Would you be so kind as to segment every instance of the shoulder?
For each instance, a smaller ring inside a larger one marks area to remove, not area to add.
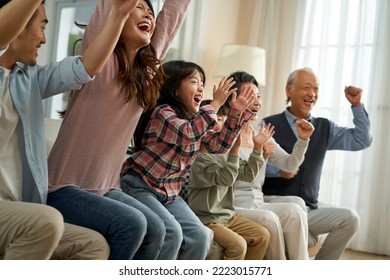
[[[283,112],[281,113],[280,113],[268,116],[263,119],[266,123],[270,121],[270,120],[279,119],[283,117],[284,116],[284,112]]]
[[[163,105],[159,105],[153,110],[152,115],[152,117],[156,116],[160,114],[169,113],[175,113],[174,109],[167,104],[161,104]]]

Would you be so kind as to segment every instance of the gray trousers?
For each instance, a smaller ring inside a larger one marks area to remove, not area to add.
[[[320,240],[319,235],[327,234],[321,248],[315,257],[316,260],[336,260],[340,258],[348,243],[354,236],[358,229],[360,221],[358,213],[352,209],[337,207],[319,203],[319,209],[309,209],[304,205],[300,203],[301,207],[308,211],[308,216],[309,238],[308,243],[309,247],[316,245]],[[296,200],[292,200],[290,196],[264,196],[265,201],[292,202],[296,203]]]

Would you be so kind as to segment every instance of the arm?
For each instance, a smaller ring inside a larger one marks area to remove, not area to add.
[[[196,159],[191,168],[190,177],[191,175],[190,184],[191,188],[208,188],[212,186],[222,186],[231,187],[236,180],[238,174],[239,156],[231,154],[227,155],[213,155],[206,153],[199,153]]]
[[[306,153],[309,143],[310,138],[314,130],[314,126],[309,122],[303,119],[296,121],[296,126],[298,135],[298,139],[294,145],[291,155],[286,152],[275,142],[276,146],[275,152],[270,158],[270,162],[274,165],[280,169],[281,174],[283,173],[281,172],[294,173],[289,176],[286,173],[283,177],[294,177],[299,167],[302,163],[304,159],[304,154]]]
[[[12,0],[0,9],[0,49],[3,49],[21,33],[32,16],[36,10],[42,2],[42,0]]]
[[[267,126],[261,125],[260,129],[258,133],[253,135],[254,148],[247,162],[241,161],[239,172],[238,180],[248,182],[252,182],[260,171],[260,170],[264,163],[264,159],[262,153],[264,144],[274,135],[274,128],[269,123]]]
[[[210,153],[226,153],[230,148],[234,142],[241,128],[245,123],[249,121],[251,117],[251,113],[247,114],[245,111],[243,115],[239,110],[231,108],[227,119],[221,131],[216,133],[207,133],[202,139],[201,151],[206,151]]]
[[[356,107],[352,107],[353,116],[354,116],[353,122],[355,126],[354,128],[341,127],[330,121],[330,131],[328,147],[329,150],[341,150],[358,151],[366,148],[370,146],[372,142],[372,136],[370,132],[370,123],[368,115],[364,108],[363,104],[362,106]]]
[[[151,45],[156,49],[157,57],[161,60],[163,60],[174,38],[181,26],[186,16],[190,2],[190,0],[165,0],[163,6],[156,19],[156,28],[151,40]]]
[[[362,89],[351,86],[345,87],[344,93],[347,99],[351,104],[354,117],[353,123],[355,124],[355,128],[340,127],[332,122],[330,122],[331,127],[330,131],[328,149],[331,150],[337,149],[342,150],[348,150],[355,151],[364,149],[370,146],[372,142],[372,136],[370,133],[370,122],[367,114],[361,101],[362,93]]]
[[[189,120],[178,118],[175,112],[171,107],[164,105],[156,108],[152,115],[149,129],[147,133],[152,134],[159,140],[168,143],[178,145],[187,145],[199,141],[206,133],[209,129],[215,125],[217,118],[213,109],[210,105],[208,105],[201,107],[199,112],[195,115],[193,119]]]
[[[244,124],[249,121],[252,115],[251,111],[247,110],[248,106],[252,103],[254,96],[253,90],[249,88],[244,88],[238,98],[235,92],[232,93],[232,98],[230,102],[230,109],[228,117],[224,124],[222,130],[218,133],[209,133],[202,139],[202,143],[201,150],[206,151],[210,153],[224,153],[228,151],[232,145],[237,135]],[[227,80],[222,82],[225,84],[230,84],[233,82],[231,80]],[[225,94],[229,95],[231,94],[225,91]],[[214,94],[214,100],[211,102],[213,103],[216,97]],[[220,91],[224,93],[224,90]]]
[[[134,9],[138,1],[115,0],[117,1],[114,1],[106,23],[103,28],[94,39],[83,54],[82,59],[84,65],[87,72],[90,76],[94,76],[100,72],[112,53],[117,43],[130,12]]]

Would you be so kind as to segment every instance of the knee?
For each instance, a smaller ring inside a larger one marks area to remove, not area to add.
[[[105,238],[99,233],[92,230],[91,229],[88,235],[88,241],[84,246],[84,251],[89,252],[89,255],[90,254],[88,258],[92,260],[106,260],[109,258],[110,252],[110,248]]]
[[[301,197],[295,196],[289,196],[289,201],[287,202],[292,203],[298,205],[306,214],[307,212],[307,207],[305,202]]]
[[[211,242],[211,236],[206,226],[201,225],[193,231],[193,236],[196,238],[193,238],[193,240],[196,246],[201,246],[198,248],[202,248],[202,247],[206,248],[207,251]]]
[[[293,220],[297,222],[302,221],[307,221],[308,217],[307,216],[307,212],[301,208],[302,207],[297,204],[291,203],[292,204],[287,204],[285,208],[287,213],[288,213],[288,218]]]
[[[270,231],[266,229],[268,228],[262,227],[260,227],[258,231],[260,231],[259,232],[256,238],[257,239],[256,242],[257,244],[261,244],[262,246],[267,247],[269,243],[270,237]]]
[[[61,240],[64,230],[64,224],[63,217],[59,211],[52,207],[45,205],[39,213],[35,213],[36,215],[34,222],[34,228],[39,230],[39,232],[35,231],[34,232],[40,235],[45,235],[46,242],[57,244]]]
[[[112,220],[111,225],[114,230],[120,235],[127,236],[130,238],[134,238],[135,236],[139,236],[142,240],[147,233],[148,227],[147,218],[140,212],[137,214],[131,215],[129,216],[125,215]]]
[[[166,232],[166,228],[164,223],[161,219],[157,219],[153,220],[148,219],[147,224],[147,229],[148,235],[152,236],[157,240],[155,241],[159,240],[159,242],[163,242],[163,241],[165,238]]]
[[[177,247],[180,247],[182,242],[183,242],[183,234],[182,229],[180,225],[176,220],[173,220],[167,223],[166,221],[165,226],[166,229],[165,234],[166,238],[164,239],[167,239],[176,244],[177,244]]]
[[[345,219],[346,227],[350,229],[351,234],[353,234],[358,230],[360,223],[360,218],[358,214],[355,210],[351,209],[345,209]]]
[[[275,213],[271,211],[263,211],[259,217],[257,223],[264,226],[265,227],[271,232],[275,233],[282,230],[281,229],[281,228],[279,216]]]
[[[243,260],[244,259],[247,251],[248,245],[246,240],[240,236],[239,237],[236,241],[232,246],[230,249],[231,252],[235,254],[234,255],[238,256],[242,256]]]

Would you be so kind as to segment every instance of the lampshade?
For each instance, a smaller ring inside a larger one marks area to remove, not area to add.
[[[224,76],[228,76],[232,73],[238,71],[244,71],[254,76],[258,82],[259,86],[264,87],[266,83],[265,70],[266,57],[266,53],[264,49],[258,47],[252,46],[243,45],[227,44],[222,47],[219,58],[217,64],[215,73],[214,78],[218,79]]]

